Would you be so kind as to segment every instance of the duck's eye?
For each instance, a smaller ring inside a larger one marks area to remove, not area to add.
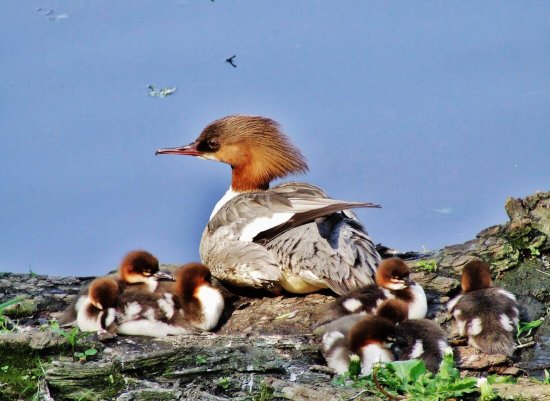
[[[143,274],[145,276],[151,276],[152,272],[151,274],[151,271],[144,271]]]
[[[213,138],[211,140],[210,138],[207,142],[208,147],[212,150],[217,150],[219,147],[219,143],[217,139]]]

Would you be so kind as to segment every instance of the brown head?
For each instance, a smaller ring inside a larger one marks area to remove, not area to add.
[[[193,143],[182,147],[162,149],[157,150],[156,154],[175,154],[196,156],[219,161],[229,164],[232,169],[232,189],[239,192],[267,189],[273,179],[283,177],[293,173],[305,173],[308,169],[307,164],[300,150],[293,145],[277,123],[271,119],[259,116],[233,115],[224,117],[213,122],[207,126]]]
[[[404,261],[399,258],[393,257],[395,258],[384,259],[377,268],[375,279],[376,283],[380,286],[392,290],[402,290],[414,284],[410,277],[410,270]]]
[[[181,267],[176,273],[176,288],[183,299],[188,301],[195,296],[198,289],[204,285],[210,286],[211,282],[211,275],[210,271],[206,266],[199,263],[190,263]]]
[[[108,277],[104,277],[93,280],[89,287],[88,294],[91,303],[97,308],[102,310],[110,308],[116,307],[120,293],[120,288],[117,281]]]
[[[348,334],[348,341],[350,346],[350,350],[355,353],[359,353],[359,350],[364,347],[371,344],[377,344],[389,348],[390,344],[395,340],[395,325],[387,319],[377,316],[369,315],[355,325]]]
[[[137,250],[127,254],[122,261],[119,268],[119,274],[122,280],[123,281],[128,284],[147,283],[152,280],[163,279],[173,280],[170,275],[159,270],[159,263],[156,257],[147,251]]]
[[[463,269],[461,282],[462,292],[465,293],[482,289],[490,288],[492,284],[490,265],[486,262],[476,260],[467,263]]]
[[[376,315],[385,318],[397,324],[402,322],[408,319],[408,310],[409,308],[407,303],[399,299],[388,299],[381,304],[377,310]]]

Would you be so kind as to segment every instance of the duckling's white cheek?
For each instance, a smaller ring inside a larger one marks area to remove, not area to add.
[[[483,330],[482,321],[480,318],[475,318],[470,321],[468,332],[468,335],[472,336],[476,336],[480,334]]]
[[[343,302],[342,306],[348,311],[352,313],[356,312],[356,311],[362,307],[362,302],[357,299],[353,298],[350,298]]]
[[[392,282],[385,287],[392,290],[402,290],[408,287],[407,286],[407,285],[403,283],[394,283]]]

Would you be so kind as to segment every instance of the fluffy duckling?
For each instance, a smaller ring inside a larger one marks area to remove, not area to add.
[[[447,335],[436,322],[426,319],[408,319],[408,305],[404,302],[398,299],[391,299],[383,302],[377,311],[377,315],[388,319],[396,323],[395,337],[395,341],[392,346],[392,350],[397,360],[422,359],[425,363],[427,369],[433,372],[439,371],[439,366],[448,347],[447,339]]]
[[[164,290],[153,293],[132,291],[125,293],[120,297],[118,311],[118,333],[129,335],[142,335],[156,337],[189,333],[199,330],[209,331],[216,327],[224,307],[224,300],[219,290],[211,286],[211,277],[209,269],[204,265],[196,263],[190,263],[180,268],[176,273],[176,282],[171,286],[162,286]]]
[[[395,327],[394,323],[385,318],[374,316],[366,316],[358,314],[344,316],[317,329],[316,334],[322,334],[322,350],[328,366],[338,374],[342,374],[348,371],[349,366],[352,355],[359,355],[361,362],[361,374],[366,375],[371,373],[373,365],[378,362],[389,362],[394,359],[390,347],[395,335]]]
[[[338,374],[344,374],[349,368],[351,352],[348,343],[347,336],[350,331],[361,319],[365,318],[365,314],[350,314],[342,317],[317,328],[314,333],[322,336],[321,340],[322,346],[322,352],[328,366]]]
[[[97,331],[100,338],[104,338],[111,337],[116,335],[116,309],[121,290],[119,283],[114,279],[107,277],[94,279],[89,287],[87,296],[81,298],[81,302],[78,306],[77,319],[76,318],[77,326],[81,331]]]
[[[395,325],[387,319],[377,316],[367,316],[353,326],[347,337],[350,349],[352,353],[359,355],[361,362],[361,375],[368,375],[372,373],[372,369],[375,364],[379,362],[390,362],[395,360],[390,348],[395,339]]]
[[[471,261],[464,266],[461,282],[462,293],[448,303],[448,310],[453,316],[456,328],[461,336],[466,336],[470,345],[482,352],[488,354],[502,354],[510,356],[514,353],[516,328],[519,318],[519,311],[515,296],[511,293],[501,288],[493,286],[489,264],[482,261]]]
[[[140,291],[144,290],[148,292],[155,291],[159,280],[173,280],[172,276],[159,270],[159,263],[156,257],[144,250],[137,250],[128,253],[123,259],[116,274],[111,274],[105,277],[116,282],[119,288],[120,293],[127,291]],[[83,305],[88,305],[89,290],[89,286],[81,289],[80,293],[59,317],[59,323],[63,326],[71,326],[77,324],[76,320],[79,311]]]
[[[119,281],[124,290],[141,290],[145,289],[151,293],[157,288],[159,280],[174,280],[170,274],[160,271],[158,259],[148,251],[138,250],[127,254],[122,261],[118,273],[118,277],[116,277]]]
[[[200,251],[202,262],[210,267],[214,276],[233,286],[258,288],[276,292],[282,288],[291,293],[309,293],[328,287],[340,295],[355,287],[370,284],[380,257],[366,231],[350,209],[360,207],[379,207],[370,203],[332,200],[320,189],[310,184],[295,182],[269,187],[272,180],[308,170],[307,164],[301,152],[290,141],[275,121],[259,116],[233,115],[216,120],[207,126],[193,143],[185,146],[157,150],[156,154],[172,154],[193,156],[222,162],[231,165],[232,176],[230,188],[214,208],[201,238]]]
[[[410,277],[410,268],[399,258],[395,257],[383,260],[376,273],[376,284],[358,288],[339,298],[333,303],[328,308],[321,318],[322,323],[333,320],[345,315],[358,313],[369,314],[374,314],[382,302],[387,299],[397,298],[407,303],[409,319],[419,319],[424,318],[427,312],[427,301],[426,296],[422,287],[414,282]]]

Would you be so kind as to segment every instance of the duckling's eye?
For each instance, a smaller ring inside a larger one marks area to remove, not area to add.
[[[219,143],[217,139],[213,138],[212,138],[208,140],[207,139],[207,144],[210,149],[211,150],[215,151],[216,150],[219,148]]]
[[[145,276],[151,276],[151,271],[147,271],[149,270],[143,272],[144,277]]]

